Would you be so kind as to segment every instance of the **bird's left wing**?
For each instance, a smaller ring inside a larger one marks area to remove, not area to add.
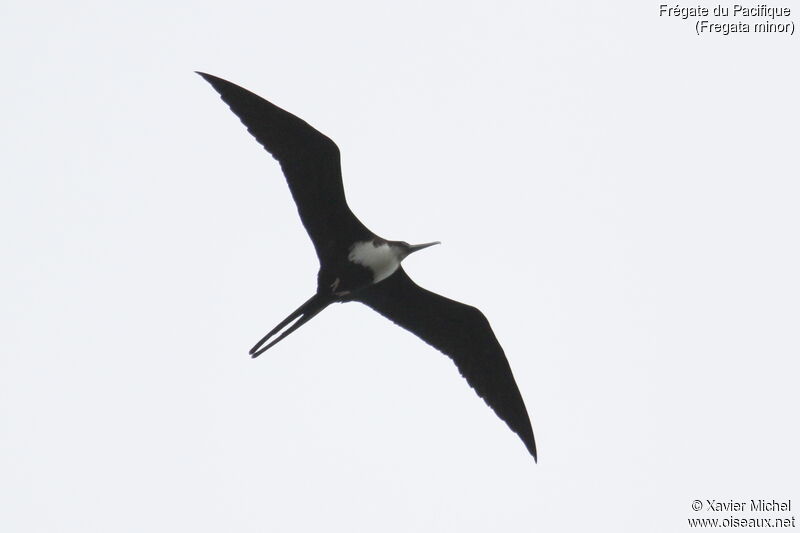
[[[533,457],[537,457],[535,441],[528,413],[504,352],[483,313],[476,308],[444,297],[424,289],[415,284],[400,267],[392,276],[353,295],[353,299],[362,302],[398,325],[410,331],[451,358],[462,375],[476,392],[521,439]]]
[[[210,83],[259,143],[280,163],[303,223],[314,245],[321,263],[325,263],[337,250],[359,238],[368,238],[373,234],[360,222],[347,205],[342,181],[339,149],[333,141],[301,119],[253,93],[228,81],[206,73],[197,73]],[[343,237],[346,242],[340,242]]]

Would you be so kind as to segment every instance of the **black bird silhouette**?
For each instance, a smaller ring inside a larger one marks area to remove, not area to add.
[[[334,142],[304,121],[245,89],[223,79],[201,72],[196,72],[208,81],[261,145],[280,163],[303,223],[314,245],[320,264],[316,293],[260,340],[250,351],[251,357],[257,357],[308,321],[333,302],[358,301],[368,306],[450,357],[472,388],[519,437],[535,460],[538,454],[528,413],[506,357],[486,318],[477,308],[454,301],[424,289],[415,284],[401,267],[401,261],[412,253],[439,242],[416,245],[382,239],[366,228],[349,209],[343,189],[339,150]],[[267,344],[270,339],[283,330],[281,334]]]

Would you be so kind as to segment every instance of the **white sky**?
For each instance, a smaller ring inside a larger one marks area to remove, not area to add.
[[[10,2],[0,7],[3,125],[0,132],[1,351],[0,362],[0,530],[7,532],[273,532],[686,531],[693,499],[792,499],[800,504],[798,401],[800,286],[798,151],[798,35],[696,36],[692,21],[659,18],[657,2],[402,2],[284,2],[214,3]],[[406,270],[424,287],[482,308],[505,348],[530,412],[540,451],[539,464],[464,382],[448,358],[359,304],[334,306],[255,362],[247,348],[314,291],[317,264],[279,169],[194,69],[237,82],[302,117],[333,138],[342,150],[347,196],[357,215],[380,236],[412,242],[444,241],[406,262]]]

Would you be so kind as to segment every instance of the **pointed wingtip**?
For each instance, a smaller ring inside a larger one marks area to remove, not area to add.
[[[527,437],[523,437],[520,435],[525,446],[527,450],[533,458],[535,463],[538,464],[538,452],[535,440],[534,439],[532,431]]]
[[[210,81],[216,77],[201,71],[193,71],[207,81],[212,82]]]
[[[212,85],[215,89],[220,90],[216,88],[222,83],[227,83],[219,77],[200,71],[193,71],[200,76],[206,81]]]
[[[535,444],[531,446],[527,446],[527,444],[526,443],[526,447],[531,456],[532,456],[535,463],[538,464],[538,455],[537,450]]]

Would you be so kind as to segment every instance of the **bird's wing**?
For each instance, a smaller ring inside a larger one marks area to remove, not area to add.
[[[280,163],[300,215],[301,220],[311,239],[321,263],[331,256],[331,251],[345,247],[355,240],[372,235],[350,210],[346,202],[342,181],[339,149],[333,141],[299,118],[283,110],[255,94],[226,80],[208,74],[197,72],[208,81],[261,145]]]
[[[474,307],[454,301],[424,289],[415,284],[400,267],[392,276],[353,295],[353,299],[362,302],[398,325],[410,331],[451,358],[462,375],[476,392],[521,439],[533,457],[537,457],[535,441],[528,413],[504,352],[483,313]]]

